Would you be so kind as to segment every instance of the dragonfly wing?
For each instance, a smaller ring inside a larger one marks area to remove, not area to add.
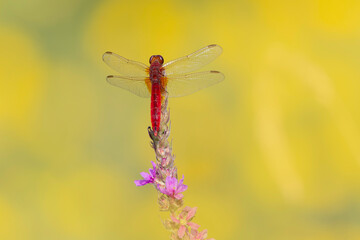
[[[145,64],[127,59],[114,53],[110,52],[107,52],[103,54],[103,61],[110,67],[119,73],[123,76],[146,77],[148,74],[148,68]]]
[[[151,96],[150,90],[151,88],[151,84],[149,79],[148,78],[140,77],[129,77],[117,76],[109,75],[111,76],[107,76],[107,80],[110,84],[121,88],[133,93],[134,94],[141,97],[148,98]]]
[[[192,72],[201,68],[214,60],[222,53],[222,49],[219,45],[213,44],[199,50],[193,53],[188,55],[169,62],[163,65],[165,72],[166,76],[170,76],[170,75],[187,73]]]
[[[224,79],[224,75],[220,72],[216,71],[209,71],[205,72],[201,72],[182,75],[175,75],[167,78],[166,90],[170,97],[179,97],[191,94],[197,91],[215,84],[222,81]]]

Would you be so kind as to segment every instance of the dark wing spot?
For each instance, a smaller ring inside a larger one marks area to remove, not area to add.
[[[111,55],[114,53],[107,51],[109,52],[105,52],[102,57],[102,58],[104,62],[107,55]]]
[[[212,44],[207,47],[216,47],[218,45],[214,44]]]

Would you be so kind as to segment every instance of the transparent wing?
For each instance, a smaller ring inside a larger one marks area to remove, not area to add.
[[[121,75],[123,76],[140,77],[144,77],[148,76],[148,68],[145,64],[127,59],[114,53],[111,52],[107,52],[103,54],[103,61],[110,67]]]
[[[182,75],[175,75],[167,78],[167,82],[166,89],[170,97],[179,97],[191,94],[197,91],[215,84],[222,81],[224,79],[224,75],[220,72],[216,71],[209,71],[207,72],[201,72]]]
[[[146,98],[149,98],[151,95],[148,87],[151,81],[147,78],[141,77],[129,77],[117,76],[109,75],[111,76],[107,76],[107,80],[110,84],[121,88],[133,93],[138,96]]]
[[[213,44],[199,50],[193,53],[188,55],[169,62],[163,65],[165,72],[166,76],[167,76],[192,72],[199,69],[216,59],[222,52],[222,48],[219,46],[215,44]]]

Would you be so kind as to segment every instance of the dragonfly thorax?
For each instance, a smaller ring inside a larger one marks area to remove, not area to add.
[[[156,81],[160,81],[160,80],[163,76],[162,62],[161,64],[160,59],[155,59],[153,58],[153,59],[150,66],[149,71],[149,75],[150,79],[152,82]],[[152,57],[156,57],[161,55],[156,55],[152,56]]]

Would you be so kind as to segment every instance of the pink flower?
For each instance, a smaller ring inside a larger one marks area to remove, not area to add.
[[[201,226],[195,223],[191,222],[190,222],[193,218],[195,215],[197,208],[195,207],[193,208],[189,207],[185,207],[179,215],[177,219],[174,215],[171,215],[171,218],[174,223],[179,224],[178,236],[181,240],[184,237],[185,233],[189,233],[188,227],[189,228],[190,226],[191,230],[196,230]]]
[[[136,180],[134,181],[137,187],[138,186],[142,186],[150,183],[154,183],[156,175],[156,164],[152,161],[151,161],[153,168],[151,169],[150,167],[149,172],[150,173],[142,172],[139,174],[145,179],[140,180]]]
[[[178,182],[176,178],[168,176],[166,179],[165,184],[165,186],[161,186],[159,185],[158,187],[160,191],[161,192],[167,195],[177,199],[179,200],[183,198],[183,194],[180,193],[183,192],[187,189],[187,185],[184,185],[183,183],[184,177]]]
[[[190,236],[190,240],[216,240],[213,238],[209,239],[205,239],[207,238],[207,231],[206,229],[200,232],[199,233],[196,229],[192,229],[191,232]]]

